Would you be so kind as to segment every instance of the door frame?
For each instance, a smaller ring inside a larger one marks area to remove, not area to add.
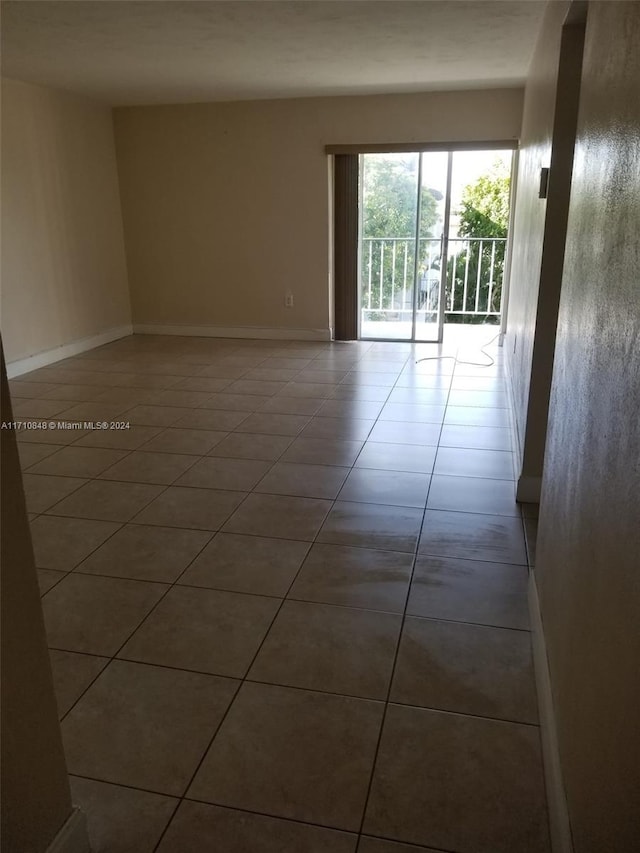
[[[360,273],[359,242],[361,209],[360,194],[360,155],[368,153],[405,153],[446,152],[451,155],[458,151],[509,150],[514,152],[512,163],[517,161],[519,139],[505,139],[468,141],[393,143],[330,144],[325,146],[325,152],[333,160],[333,199],[334,221],[330,239],[333,244],[333,254],[334,325],[335,329],[334,338],[338,340],[361,340],[359,301]],[[336,162],[339,155],[356,155],[358,181],[354,184],[348,181],[340,183],[337,176]],[[342,260],[340,270],[337,263],[343,255],[345,237],[352,232],[354,220],[357,228],[356,260],[346,264]],[[336,215],[337,209],[341,210],[343,233],[339,235],[339,223]],[[509,293],[503,293],[502,319],[506,316],[505,297]],[[506,251],[510,254],[511,220]],[[515,196],[512,183],[511,213],[513,212]],[[444,302],[441,297],[442,315],[442,330],[444,326]],[[381,340],[398,341],[398,339],[366,338],[372,341]],[[342,249],[338,251],[339,240],[343,242]],[[352,323],[354,313],[357,319]],[[443,284],[441,279],[441,293]]]

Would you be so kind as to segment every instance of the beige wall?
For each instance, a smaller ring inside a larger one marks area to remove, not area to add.
[[[114,117],[134,324],[265,327],[327,331],[330,324],[329,303],[330,274],[328,166],[324,145],[339,143],[515,139],[520,134],[522,92],[515,89],[397,96],[328,98],[117,109]],[[284,308],[285,291],[294,293],[294,308]]]
[[[8,363],[131,323],[111,114],[111,109],[79,97],[7,79],[2,80],[2,328]]]
[[[640,835],[640,729],[637,722],[640,705],[640,414],[640,309],[638,232],[640,221],[640,13],[640,3],[604,2],[589,4],[578,129],[542,495],[536,573],[552,683],[562,763],[576,853],[623,853],[636,849]]]
[[[2,511],[2,715],[2,850],[10,853],[43,853],[71,814],[72,808],[48,652],[42,611],[15,436],[11,431],[1,431]],[[3,356],[1,368],[1,407],[3,420],[11,420],[11,406]]]
[[[513,233],[513,252],[506,340],[504,345],[509,363],[520,452],[520,469],[528,499],[533,499],[541,479],[558,303],[566,229],[566,215],[569,193],[573,144],[575,136],[575,113],[568,117],[569,103],[575,97],[579,72],[579,56],[568,55],[567,59],[577,58],[578,74],[565,73],[559,80],[562,26],[570,6],[569,2],[553,2],[548,4],[526,85]],[[540,169],[551,166],[548,199],[539,199]]]

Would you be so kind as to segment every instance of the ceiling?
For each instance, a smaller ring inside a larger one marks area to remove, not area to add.
[[[404,92],[523,85],[546,2],[494,0],[319,0],[225,0],[216,3],[209,0],[46,0],[5,0],[2,4],[2,73],[8,77],[81,93],[115,105],[217,101]]]

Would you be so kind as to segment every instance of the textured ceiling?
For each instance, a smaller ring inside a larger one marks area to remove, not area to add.
[[[33,2],[29,0],[8,0],[2,3],[2,69],[8,77],[79,92],[116,105],[279,98],[473,88],[521,85],[525,78],[545,3],[473,0],[359,0],[355,2],[303,0],[228,0],[219,3],[208,0],[134,0],[89,0]]]

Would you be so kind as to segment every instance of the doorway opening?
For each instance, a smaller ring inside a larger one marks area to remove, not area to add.
[[[509,149],[370,153],[359,155],[358,318],[360,339],[429,342],[442,342],[445,327],[490,326],[499,334],[503,305],[513,151]]]

